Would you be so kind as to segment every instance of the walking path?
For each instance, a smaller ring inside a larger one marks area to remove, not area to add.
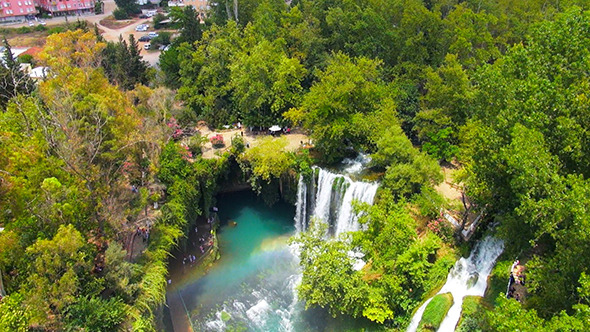
[[[242,135],[244,140],[244,144],[248,144],[251,148],[259,144],[261,138],[269,136],[265,134],[256,134],[249,132],[246,128],[236,129],[214,130],[213,132],[207,125],[203,124],[196,128],[200,133],[201,136],[207,138],[207,142],[203,144],[202,151],[202,157],[206,159],[218,158],[223,152],[228,151],[231,147],[231,140],[234,136],[238,136]],[[288,151],[295,151],[302,147],[302,142],[306,145],[309,141],[309,136],[306,135],[297,130],[295,130],[290,133],[282,136],[286,138],[288,142],[286,149]],[[218,149],[213,148],[210,138],[219,134],[222,135],[225,145],[225,147]]]

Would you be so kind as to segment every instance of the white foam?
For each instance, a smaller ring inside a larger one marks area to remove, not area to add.
[[[271,310],[270,306],[266,300],[262,299],[255,305],[246,311],[246,314],[250,321],[254,323],[256,326],[261,327],[265,325],[265,319],[268,315],[269,311]]]

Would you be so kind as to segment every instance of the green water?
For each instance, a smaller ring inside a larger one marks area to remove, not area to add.
[[[295,287],[300,279],[297,256],[287,242],[289,237],[294,234],[294,207],[283,202],[269,208],[248,191],[217,196],[219,213],[222,223],[218,235],[221,257],[206,275],[199,278],[196,273],[194,277],[189,276],[192,270],[186,270],[182,285],[175,285],[175,290],[181,297],[195,331],[334,331],[359,330],[358,321],[346,318],[332,319],[323,309],[304,310],[304,304],[298,301],[295,295]]]
[[[293,302],[293,291],[288,282],[297,278],[297,262],[287,243],[288,238],[294,233],[293,217],[294,207],[281,202],[270,208],[266,206],[249,191],[217,196],[218,215],[222,223],[218,235],[221,258],[205,276],[197,279],[189,279],[179,289],[196,331],[221,331],[231,329],[258,331],[282,331],[281,324],[289,314],[289,307]]]

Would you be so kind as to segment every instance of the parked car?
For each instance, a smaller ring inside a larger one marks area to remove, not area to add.
[[[147,35],[143,35],[145,36],[141,36],[138,40],[140,42],[149,42],[151,39],[152,38]]]
[[[38,25],[42,25],[45,26],[46,24],[46,22],[42,21],[37,22],[40,24]]]
[[[149,32],[148,35],[151,39],[152,38],[158,37],[158,33],[154,32]]]
[[[33,21],[29,21],[28,24],[30,27],[34,26],[34,22]]]
[[[141,19],[145,19],[149,17],[145,14],[140,14],[139,17]]]
[[[145,50],[149,50],[151,48],[151,44],[150,42],[146,42],[148,43],[144,44],[144,48]]]
[[[147,31],[148,27],[148,25],[146,24],[142,24],[138,25],[135,29],[136,31],[141,32]]]

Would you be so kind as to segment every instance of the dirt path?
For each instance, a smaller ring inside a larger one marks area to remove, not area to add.
[[[442,169],[444,177],[444,181],[435,187],[435,190],[441,194],[442,196],[451,201],[461,201],[462,193],[461,184],[456,184],[454,180],[454,174],[458,169],[456,165],[449,166],[442,166]]]
[[[196,128],[198,129],[202,136],[207,138],[207,142],[203,146],[202,151],[203,151],[202,155],[204,159],[218,158],[223,152],[228,151],[231,147],[231,140],[234,136],[243,134],[244,143],[249,145],[251,147],[257,146],[259,143],[261,138],[268,136],[263,134],[255,135],[243,129],[229,129],[217,131],[211,131],[206,125],[202,125]],[[287,138],[288,144],[286,148],[287,151],[295,151],[301,147],[301,142],[307,143],[310,140],[308,136],[297,131],[294,131],[289,134],[282,136]],[[218,149],[213,148],[209,139],[219,134],[222,135],[225,143],[225,147]]]

